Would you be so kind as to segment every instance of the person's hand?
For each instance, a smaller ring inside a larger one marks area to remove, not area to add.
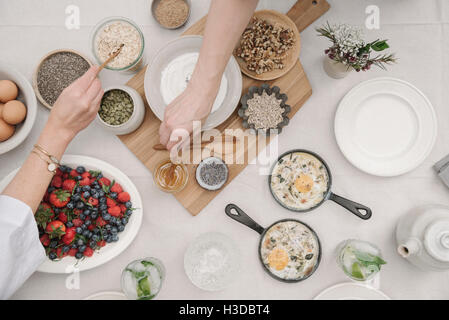
[[[166,107],[164,116],[164,120],[161,125],[159,131],[160,139],[160,143],[166,146],[167,150],[171,150],[175,145],[179,143],[178,140],[171,141],[172,132],[182,129],[190,134],[193,130],[193,121],[201,121],[203,124],[210,112],[216,96],[220,83],[202,81],[200,76],[193,75],[185,91],[181,94]]]
[[[77,133],[87,127],[94,119],[98,111],[102,97],[104,93],[100,80],[96,77],[98,68],[97,66],[92,66],[86,73],[75,81],[62,92],[55,103],[50,114],[47,126],[51,127],[57,134],[70,141]]]

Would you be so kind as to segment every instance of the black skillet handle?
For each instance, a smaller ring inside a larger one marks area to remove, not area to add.
[[[331,193],[329,199],[333,201],[342,206],[353,213],[353,214],[362,219],[367,220],[372,216],[372,212],[371,209],[363,205],[342,197],[335,194]]]
[[[261,234],[266,230],[262,227],[252,219],[241,209],[236,205],[234,204],[228,204],[225,209],[225,211],[226,215],[235,220],[249,227],[254,230],[260,234]]]

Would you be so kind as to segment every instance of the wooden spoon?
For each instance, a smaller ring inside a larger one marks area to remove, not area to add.
[[[157,144],[153,146],[153,148],[154,150],[159,151],[167,150],[165,146],[161,144]],[[212,137],[212,139],[208,141],[201,141],[200,146],[204,146],[211,143],[215,141],[215,137]],[[233,136],[226,136],[225,134],[225,142],[227,142],[227,137],[231,137],[233,142],[237,140],[237,137]],[[190,147],[192,148],[194,146],[193,141],[193,139],[190,143]]]
[[[115,51],[110,54],[108,59],[102,63],[98,69],[97,74],[98,75],[101,70],[116,57],[120,54],[121,51],[124,46],[123,42]]]

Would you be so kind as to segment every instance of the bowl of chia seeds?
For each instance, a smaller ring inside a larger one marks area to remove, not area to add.
[[[143,121],[145,113],[145,107],[142,99],[138,92],[132,88],[124,85],[107,87],[104,91],[104,93],[96,119],[101,126],[117,135],[122,135],[130,133],[136,130],[140,126]]]
[[[33,84],[34,90],[39,101],[46,107],[51,109],[62,91],[73,82],[80,77],[93,65],[87,58],[80,53],[70,49],[58,49],[50,52],[41,59],[33,76]]]
[[[280,93],[280,88],[276,86],[271,87],[267,84],[264,84],[258,87],[254,86],[250,87],[248,91],[241,99],[241,106],[237,114],[243,119],[243,127],[251,130],[252,133],[256,134],[263,133],[261,134],[281,133],[283,127],[289,124],[289,119],[288,115],[292,108],[286,104],[288,98],[286,94]]]
[[[227,180],[229,171],[227,166],[222,159],[215,157],[209,157],[202,160],[198,166],[196,170],[196,179],[200,186],[205,189],[212,191],[217,190],[223,187]]]

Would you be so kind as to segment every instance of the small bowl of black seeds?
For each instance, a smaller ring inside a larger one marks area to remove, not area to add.
[[[46,107],[51,109],[62,91],[77,79],[83,75],[93,64],[84,56],[80,53],[70,49],[58,49],[50,52],[41,59],[35,72],[33,78],[33,84],[34,90],[39,101]]]
[[[122,85],[114,86],[104,89],[104,93],[97,116],[97,121],[106,129],[118,135],[128,134],[136,130],[140,125],[144,119],[145,111],[143,100],[136,90],[130,87]]]
[[[229,171],[227,166],[222,159],[215,157],[209,157],[202,160],[198,166],[196,170],[196,179],[201,187],[207,190],[214,191],[219,189],[223,187],[227,180]]]

